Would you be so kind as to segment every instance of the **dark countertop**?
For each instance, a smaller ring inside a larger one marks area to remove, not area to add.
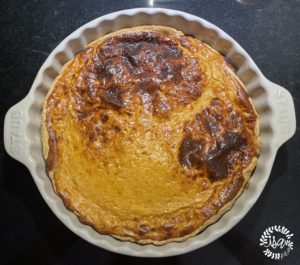
[[[53,214],[41,197],[27,169],[22,165],[8,156],[4,151],[2,135],[0,140],[0,264],[128,264],[152,264],[220,264],[300,264],[300,147],[299,140],[300,132],[298,127],[296,135],[280,148],[269,180],[263,193],[256,204],[239,224],[218,240],[203,248],[182,256],[153,260],[128,257],[111,253],[91,245],[78,237],[66,228]],[[118,10],[137,7],[146,7],[153,2],[155,7],[163,7],[181,10],[197,15],[217,25],[234,38],[250,55],[267,78],[289,90],[293,95],[299,124],[300,108],[300,0],[294,0],[191,0],[187,1],[157,0],[151,1],[145,0],[101,1],[97,0],[75,1],[30,1],[0,0],[0,66],[1,82],[0,115],[2,125],[4,116],[9,107],[21,100],[28,92],[38,70],[51,51],[68,35],[80,26],[97,17]],[[259,239],[263,231],[271,225],[284,225],[294,233],[294,249],[281,261],[273,261],[262,254],[262,249],[259,245]],[[3,136],[3,124],[0,132]]]

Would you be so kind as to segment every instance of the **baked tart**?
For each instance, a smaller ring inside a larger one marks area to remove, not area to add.
[[[81,222],[91,226],[100,233],[110,235],[118,239],[145,244],[151,243],[160,245],[173,241],[181,241],[195,235],[218,219],[231,208],[234,202],[243,191],[255,167],[259,152],[259,127],[258,116],[242,83],[222,55],[206,44],[173,28],[158,26],[141,26],[117,31],[100,38],[90,44],[65,65],[56,79],[44,102],[42,114],[42,140],[46,169],[56,192],[62,199],[66,207],[76,214]]]

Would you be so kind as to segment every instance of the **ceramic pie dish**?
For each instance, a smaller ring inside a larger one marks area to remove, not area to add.
[[[74,232],[91,243],[112,251],[129,255],[154,257],[159,256],[170,256],[184,253],[203,246],[209,243],[225,233],[245,215],[258,198],[267,180],[277,151],[280,145],[290,138],[295,132],[295,115],[293,103],[291,96],[287,90],[267,80],[243,49],[233,40],[218,28],[208,22],[194,16],[178,11],[162,9],[132,9],[118,12],[101,17],[85,25],[66,38],[50,55],[40,70],[27,97],[9,110],[6,116],[4,133],[6,150],[13,157],[26,165],[29,169],[42,195],[55,214]],[[63,65],[74,57],[75,53],[85,48],[87,44],[110,32],[123,28],[138,26],[147,24],[173,27],[206,43],[224,55],[226,59],[236,68],[238,77],[241,79],[252,99],[260,118],[261,153],[254,174],[250,179],[248,187],[234,205],[232,209],[228,212],[217,222],[206,228],[203,232],[180,243],[171,243],[161,246],[147,245],[143,246],[128,242],[122,242],[109,236],[99,234],[90,227],[79,222],[76,216],[67,210],[60,199],[54,192],[50,181],[45,171],[45,163],[42,157],[40,133],[41,119],[41,107],[48,91]]]

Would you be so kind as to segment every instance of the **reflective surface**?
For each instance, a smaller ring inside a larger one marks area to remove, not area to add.
[[[1,85],[0,110],[1,124],[8,108],[23,98],[28,92],[38,70],[48,55],[63,38],[83,24],[99,16],[118,10],[137,7],[162,7],[182,10],[204,18],[218,26],[234,38],[250,55],[268,79],[287,88],[293,94],[297,115],[300,110],[300,47],[299,43],[300,39],[300,0],[253,0],[183,1],[155,0],[139,1],[135,0],[113,1],[88,0],[84,1],[8,1],[0,0],[0,63]],[[253,208],[240,223],[220,239],[201,249],[181,256],[154,260],[158,264],[282,264],[299,264],[300,256],[300,191],[300,162],[299,129],[296,135],[279,150],[269,181],[261,197]],[[153,260],[128,257],[111,253],[93,246],[74,235],[57,219],[43,201],[27,169],[4,153],[3,140],[1,136],[0,165],[0,264],[125,264],[152,264]],[[293,233],[294,249],[281,261],[273,261],[262,254],[262,249],[259,245],[259,239],[264,230],[271,225],[284,225]],[[1,134],[4,127],[0,126]]]

